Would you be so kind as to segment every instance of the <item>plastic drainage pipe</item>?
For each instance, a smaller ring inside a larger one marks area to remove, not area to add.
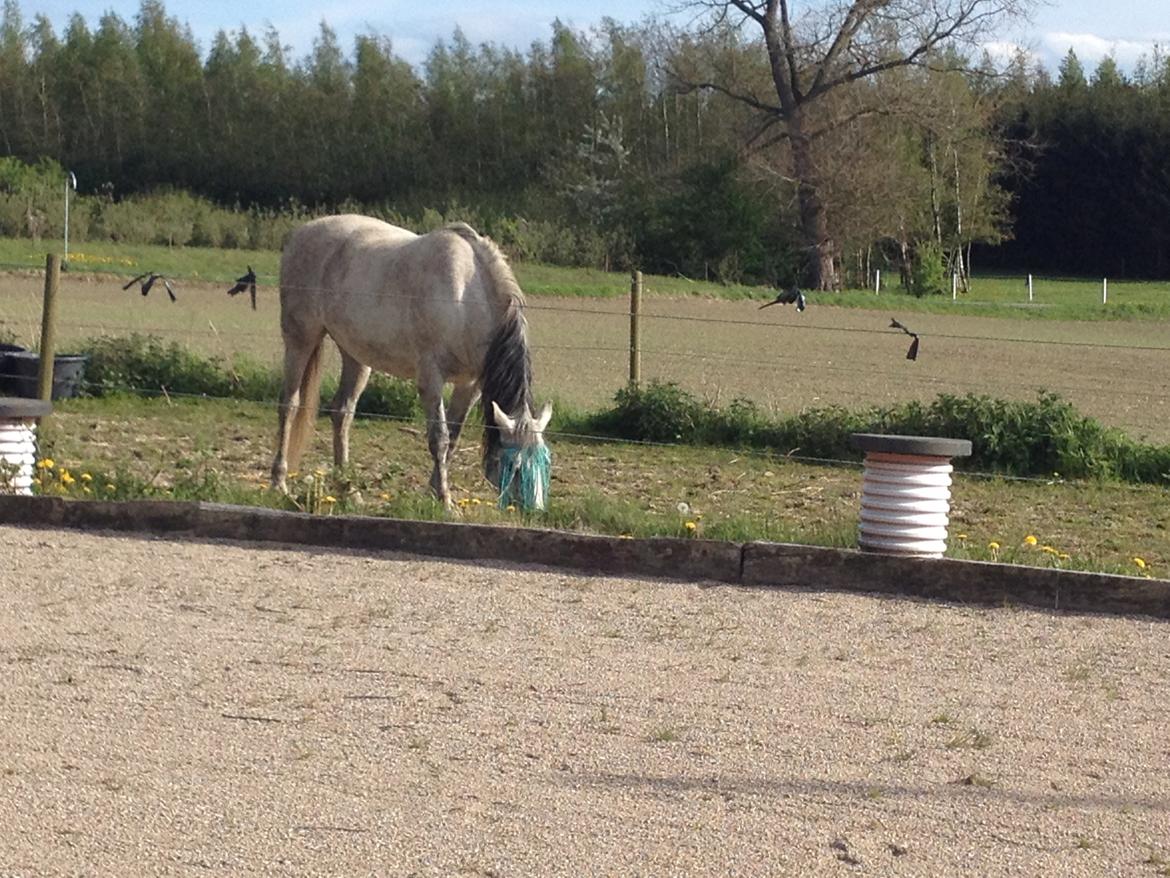
[[[37,400],[6,398],[0,397],[0,493],[32,494],[34,465],[36,460],[36,429],[37,419],[51,413],[50,403]]]
[[[971,443],[967,440],[870,434],[852,434],[851,445],[865,452],[859,531],[859,546],[863,550],[921,557],[940,557],[946,552],[952,466],[951,457],[970,455]]]

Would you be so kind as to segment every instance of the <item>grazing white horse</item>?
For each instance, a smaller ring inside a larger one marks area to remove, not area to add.
[[[537,417],[532,412],[532,371],[523,296],[503,254],[494,243],[460,222],[422,236],[369,217],[342,214],[311,221],[294,231],[284,247],[280,276],[281,326],[285,349],[277,447],[272,469],[272,486],[285,492],[288,468],[297,466],[318,412],[323,345],[326,334],[338,345],[342,360],[341,380],[331,406],[335,466],[348,462],[348,436],[357,403],[372,369],[416,381],[426,416],[429,448],[435,464],[430,484],[441,502],[452,507],[447,467],[468,410],[483,395],[483,461],[485,477],[500,490],[501,504],[515,502],[525,508],[545,509],[551,460],[542,436],[553,411],[547,402]],[[444,404],[442,392],[446,383],[454,385],[449,406]]]

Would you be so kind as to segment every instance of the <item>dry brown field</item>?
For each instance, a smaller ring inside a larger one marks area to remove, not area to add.
[[[706,398],[725,403],[736,397],[751,399],[766,410],[783,413],[833,405],[856,408],[935,398],[940,392],[1033,400],[1041,389],[1059,393],[1084,413],[1138,437],[1161,443],[1170,440],[1170,324],[1157,321],[1063,321],[1030,319],[1022,308],[1020,319],[922,314],[901,315],[902,321],[921,337],[918,361],[906,360],[909,337],[890,327],[891,312],[817,306],[815,298],[803,314],[783,305],[760,311],[756,302],[649,295],[643,305],[642,375],[645,380],[673,381]],[[229,300],[222,286],[180,284],[177,303],[170,303],[161,289],[144,298],[135,290],[123,291],[117,279],[65,277],[59,311],[59,350],[93,335],[153,334],[226,359],[241,355],[276,366],[280,353],[278,303],[272,290],[262,288],[257,310],[252,312],[244,296]],[[605,405],[628,379],[629,319],[626,299],[532,296],[528,308],[539,393],[581,409]],[[0,275],[0,326],[27,346],[39,337],[41,276]]]

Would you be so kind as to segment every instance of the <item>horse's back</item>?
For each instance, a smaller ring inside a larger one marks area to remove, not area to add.
[[[356,255],[363,251],[390,249],[418,238],[413,232],[370,217],[355,215],[336,215],[313,220],[297,228],[290,236],[283,251],[281,265],[281,286],[293,292],[313,286],[319,292],[329,289],[328,280],[343,280],[357,262]]]
[[[314,220],[293,231],[283,252],[281,267],[282,327],[286,336],[311,336],[323,330],[354,357],[378,369],[407,377],[414,373],[420,356],[432,354],[450,371],[462,374],[477,370],[476,351],[482,348],[491,323],[485,285],[477,270],[473,241],[480,237],[469,227],[460,225],[421,236],[373,218],[356,215],[339,215]]]

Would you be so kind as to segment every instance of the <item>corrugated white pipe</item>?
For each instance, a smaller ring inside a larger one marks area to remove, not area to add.
[[[3,465],[0,469],[0,492],[28,495],[32,494],[33,475],[36,458],[36,420],[0,418],[0,461]]]
[[[947,457],[876,452],[868,452],[864,464],[860,519],[859,546],[867,550],[939,558],[946,552],[952,466]]]

